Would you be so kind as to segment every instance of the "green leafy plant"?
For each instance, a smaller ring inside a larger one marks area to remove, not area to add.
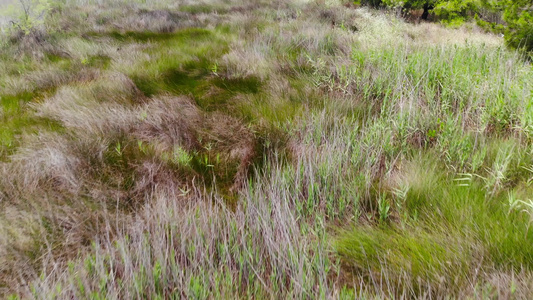
[[[16,3],[11,5],[6,9],[6,13],[11,20],[12,27],[23,32],[27,35],[34,31],[39,26],[43,25],[46,14],[52,9],[54,3],[50,0],[18,0]]]
[[[173,154],[173,162],[179,165],[186,166],[190,166],[192,159],[193,161],[193,156],[188,153],[187,151],[180,147],[175,147]]]
[[[390,210],[391,206],[389,201],[386,197],[386,195],[381,195],[378,200],[378,206],[379,218],[380,222],[386,222],[388,219],[390,215]]]
[[[509,193],[509,213],[512,211],[519,211],[529,216],[529,220],[528,227],[533,223],[533,200],[531,199],[521,200],[516,198],[516,197],[513,193]]]
[[[518,0],[520,1],[506,1],[506,9],[504,14],[504,18],[508,25],[505,35],[506,43],[510,46],[525,51],[530,57],[533,53],[533,6],[530,1]]]
[[[478,10],[479,6],[479,0],[450,0],[448,1],[439,1],[435,6],[433,10],[440,20],[447,24],[454,26],[460,25],[470,18],[473,17]]]
[[[117,143],[114,149],[118,156],[122,156],[124,149],[122,147],[120,142],[117,142]]]
[[[518,49],[522,51],[531,58],[533,51],[533,6],[530,0],[481,0],[482,6],[484,8],[491,12],[499,12],[503,18],[504,24],[483,20],[483,18],[478,18],[478,23],[483,27],[498,33],[503,33],[506,42],[508,46]]]

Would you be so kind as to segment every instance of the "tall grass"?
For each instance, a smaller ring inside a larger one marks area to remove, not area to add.
[[[40,35],[22,36],[12,34],[0,57],[1,82],[0,191],[2,210],[0,217],[0,293],[25,298],[100,298],[104,299],[159,298],[523,298],[532,297],[531,204],[532,158],[532,68],[516,53],[505,49],[500,38],[482,33],[473,25],[451,30],[432,24],[409,25],[384,12],[352,8],[336,1],[244,2],[235,1],[175,2],[69,1],[51,11]]]

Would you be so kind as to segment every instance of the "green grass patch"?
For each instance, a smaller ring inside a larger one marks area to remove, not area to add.
[[[111,62],[111,58],[105,55],[93,55],[91,56],[90,56],[84,61],[82,63],[87,66],[95,68],[104,70],[108,68]]]
[[[224,14],[229,10],[223,7],[214,5],[206,4],[194,4],[190,5],[181,5],[179,8],[180,11],[192,14],[206,14],[215,13]]]
[[[13,153],[20,144],[19,136],[24,133],[36,133],[43,130],[58,131],[63,127],[59,123],[49,119],[34,116],[32,112],[28,111],[26,107],[28,103],[41,96],[41,94],[25,92],[17,95],[0,95],[0,101],[2,112],[0,115],[0,157],[3,161],[8,155]]]
[[[185,95],[192,96],[201,108],[207,111],[225,110],[229,99],[238,94],[259,94],[262,84],[260,79],[252,76],[243,78],[224,78],[215,76],[211,70],[217,58],[222,56],[227,50],[227,42],[222,38],[224,34],[217,31],[211,31],[200,29],[188,29],[176,33],[166,34],[164,40],[159,40],[154,47],[146,51],[155,58],[144,65],[143,69],[130,75],[134,82],[145,95],[150,96],[164,92],[170,92],[177,95]]]
[[[218,77],[216,77],[210,82],[214,85],[227,91],[231,93],[235,93],[254,94],[259,92],[262,84],[259,78],[254,77],[234,78],[229,79]]]
[[[527,269],[533,268],[533,250],[530,246],[533,242],[533,232],[529,227],[533,210],[516,208],[510,199],[512,195],[526,200],[531,191],[525,175],[519,180],[520,184],[514,189],[509,185],[506,190],[514,192],[494,192],[495,183],[489,176],[483,177],[470,174],[452,175],[445,170],[443,162],[435,159],[433,150],[427,150],[426,155],[415,159],[417,167],[409,172],[403,184],[403,192],[398,188],[393,189],[392,198],[388,200],[390,207],[389,216],[395,221],[378,225],[372,227],[359,225],[341,232],[338,236],[335,246],[339,255],[350,271],[365,276],[384,274],[397,280],[401,287],[416,290],[418,286],[417,277],[433,286],[446,285],[450,288],[458,288],[457,284],[470,276],[470,272],[480,265],[484,268],[490,269],[495,268],[501,271]],[[411,279],[410,283],[400,282]],[[499,158],[494,158],[495,164]]]
[[[216,32],[198,28],[191,28],[172,33],[157,35],[158,39],[153,39],[155,45],[146,51],[150,56],[150,60],[139,62],[139,68],[135,70],[129,75],[143,92],[148,96],[161,92],[171,92],[177,94],[183,94],[194,93],[197,86],[201,85],[201,81],[210,73],[210,68],[216,58],[222,56],[227,50],[227,42],[216,34]],[[150,39],[147,37],[141,37],[141,39]]]
[[[116,40],[123,42],[145,42],[161,43],[171,41],[190,41],[200,39],[205,39],[213,34],[210,30],[199,28],[188,28],[173,32],[168,33],[166,32],[162,33],[143,31],[128,31],[124,32],[114,31],[107,33],[88,33],[87,36],[92,37],[97,37],[108,36]]]
[[[349,268],[358,273],[363,273],[379,278],[380,274],[385,276],[393,282],[388,283],[393,286],[401,284],[404,288],[408,286],[415,291],[427,284],[432,284],[436,286],[440,284],[453,285],[454,282],[459,282],[468,276],[471,253],[451,237],[442,234],[428,233],[414,227],[407,230],[395,230],[391,228],[378,228],[358,227],[345,233],[336,243],[336,248],[338,253]]]

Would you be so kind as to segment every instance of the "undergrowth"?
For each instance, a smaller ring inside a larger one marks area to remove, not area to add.
[[[164,2],[88,1],[76,0],[51,9],[41,28],[30,34],[7,32],[0,57],[0,206],[0,290],[2,297],[47,299],[230,298],[532,298],[532,279],[533,163],[532,67],[520,54],[506,49],[500,37],[482,33],[472,24],[451,30],[432,23],[408,24],[386,13],[351,6],[337,1],[238,1]]]

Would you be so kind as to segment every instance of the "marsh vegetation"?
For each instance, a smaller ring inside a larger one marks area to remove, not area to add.
[[[469,22],[452,29],[436,23],[411,24],[386,11],[359,7],[345,1],[96,1],[70,0],[49,8],[41,24],[27,32],[15,30],[3,33],[0,55],[0,289],[1,297],[49,299],[390,298],[533,298],[533,89],[533,70],[525,54],[505,47],[504,39]]]

